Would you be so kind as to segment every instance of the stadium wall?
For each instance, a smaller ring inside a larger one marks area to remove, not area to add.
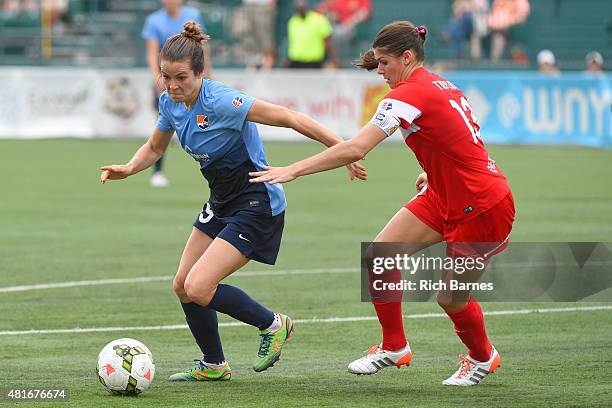
[[[95,137],[144,137],[149,135],[155,120],[152,104],[152,82],[146,69],[92,70],[57,68],[1,68],[0,73],[0,138]],[[481,125],[483,138],[489,143],[536,144],[565,144],[612,148],[612,89],[610,76],[591,77],[581,74],[568,74],[558,77],[545,77],[536,73],[498,72],[459,72],[447,74],[448,78],[465,92]],[[247,74],[242,70],[216,70],[215,78],[250,95],[309,114],[347,138],[353,136],[372,116],[379,102],[389,89],[376,75],[357,71],[276,71]],[[262,127],[264,139],[303,140],[302,136],[286,129]]]

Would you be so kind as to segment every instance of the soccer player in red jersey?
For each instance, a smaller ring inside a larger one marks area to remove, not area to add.
[[[356,64],[360,68],[377,71],[392,89],[379,105],[373,119],[352,139],[336,145],[316,155],[285,167],[267,167],[262,171],[250,173],[252,182],[285,183],[301,176],[336,168],[361,159],[378,144],[399,129],[407,145],[414,153],[423,170],[416,180],[417,195],[400,209],[376,237],[374,242],[417,243],[424,247],[443,241],[447,242],[447,254],[456,255],[489,257],[505,249],[515,216],[513,197],[506,179],[483,145],[477,120],[466,97],[450,82],[424,68],[424,48],[427,32],[425,27],[415,27],[411,22],[395,22],[383,27],[378,33],[371,48]],[[469,386],[478,384],[498,367],[501,361],[498,353],[489,341],[480,304],[467,292],[462,299],[440,290],[436,299],[453,322],[456,333],[469,351],[468,356],[460,356],[460,367],[452,376],[442,382],[446,385]],[[384,367],[409,365],[413,355],[404,333],[401,300],[381,301],[372,299],[382,330],[382,343],[371,347],[367,355],[349,364],[349,372],[356,374],[374,374]],[[460,246],[453,254],[452,243],[489,243],[484,246],[473,245],[475,253],[468,253]]]

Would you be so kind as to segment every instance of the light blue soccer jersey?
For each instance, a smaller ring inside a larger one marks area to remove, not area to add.
[[[169,15],[164,8],[150,14],[147,18],[141,34],[143,39],[147,40],[151,39],[156,40],[161,48],[169,38],[183,31],[183,25],[188,21],[196,21],[200,26],[203,33],[207,32],[199,11],[195,8],[188,6],[182,6],[180,15],[174,18]]]
[[[283,212],[286,207],[286,199],[282,186],[278,184],[253,184],[249,182],[249,172],[262,170],[267,163],[264,147],[255,124],[246,120],[247,115],[254,101],[253,98],[213,80],[203,80],[199,98],[191,109],[187,111],[183,103],[175,103],[166,92],[162,93],[159,100],[159,113],[157,127],[163,131],[175,130],[184,150],[199,163],[202,174],[208,181],[211,191],[210,203],[214,213],[217,217],[231,216],[241,211],[275,216]]]

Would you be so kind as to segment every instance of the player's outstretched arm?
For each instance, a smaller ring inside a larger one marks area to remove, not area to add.
[[[152,136],[145,144],[138,149],[132,158],[128,163],[121,165],[108,165],[100,168],[101,172],[100,180],[103,184],[110,180],[117,180],[124,179],[149,167],[155,163],[164,153],[172,137],[174,131],[164,132],[155,127],[155,129]]]
[[[289,182],[300,176],[316,173],[340,167],[353,162],[362,158],[378,144],[384,140],[387,136],[385,132],[372,124],[369,124],[360,130],[356,137],[333,146],[320,153],[285,167],[265,167],[264,171],[254,172],[248,174],[253,177],[249,182],[256,183],[267,182],[272,184]]]
[[[247,116],[247,120],[258,123],[273,126],[290,128],[314,140],[318,141],[328,147],[341,143],[343,139],[330,129],[305,114],[288,109],[284,107],[258,100],[257,99],[253,104]],[[357,162],[364,157],[359,158],[346,164],[348,168],[350,179],[358,178],[362,180],[367,180],[367,174],[364,166]]]

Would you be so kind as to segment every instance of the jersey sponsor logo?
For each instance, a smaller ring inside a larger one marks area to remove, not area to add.
[[[243,240],[248,242],[252,242],[250,240],[245,237],[240,233],[239,235],[238,233],[238,237]]]
[[[188,154],[197,161],[202,161],[206,162],[210,160],[210,158],[208,154],[207,153],[199,154],[194,153],[189,146],[185,146],[184,149],[186,152]]]
[[[232,101],[232,105],[236,108],[240,107],[243,103],[243,98],[240,96],[236,96]]]
[[[207,115],[197,115],[197,125],[200,129],[204,130],[209,127],[209,120]]]
[[[392,101],[386,100],[382,102],[381,109],[386,110],[391,110],[393,107]]]

